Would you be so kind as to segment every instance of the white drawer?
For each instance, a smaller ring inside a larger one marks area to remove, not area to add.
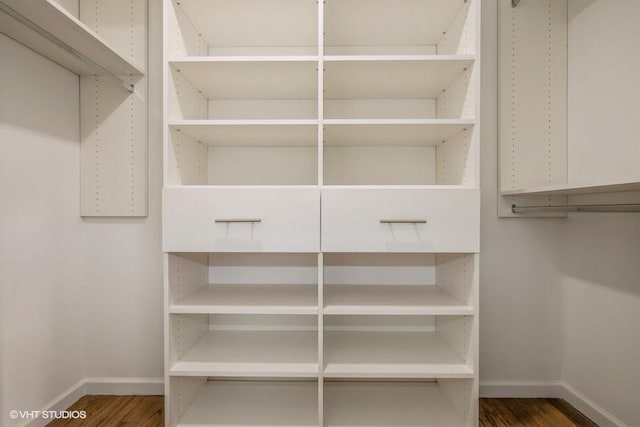
[[[370,189],[333,188],[322,190],[322,251],[329,252],[479,252],[479,191],[474,189]]]
[[[318,188],[185,188],[165,188],[163,198],[163,251],[168,252],[319,252],[320,228],[320,197]]]

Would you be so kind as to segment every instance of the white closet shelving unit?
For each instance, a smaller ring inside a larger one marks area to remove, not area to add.
[[[477,425],[478,269],[479,233],[479,0],[179,0],[165,0],[165,172],[163,236],[166,264],[167,426],[473,426]]]

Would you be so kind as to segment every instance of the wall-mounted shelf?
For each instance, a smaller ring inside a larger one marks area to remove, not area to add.
[[[64,49],[54,42],[16,20],[5,13],[0,13],[0,26],[2,32],[60,65],[80,75],[90,75],[101,74],[96,68],[72,52],[76,52],[96,65],[114,75],[144,75],[144,69],[142,65],[137,64],[119,53],[103,38],[81,21],[66,10],[54,0],[1,0],[0,5],[0,11],[7,6],[69,47],[72,51]]]
[[[571,196],[590,195],[588,204],[635,203],[638,197],[630,192],[640,191],[640,154],[637,138],[639,123],[635,118],[637,95],[630,89],[635,83],[636,77],[633,71],[640,63],[640,55],[631,55],[635,38],[630,36],[631,27],[635,31],[632,9],[619,8],[617,14],[629,16],[614,27],[605,2],[596,7],[581,8],[566,0],[526,3],[525,7],[511,7],[518,2],[501,2],[499,7],[500,79],[500,120],[499,153],[500,185],[499,216],[514,217],[558,216],[565,217],[574,203]],[[528,209],[512,209],[512,205]],[[608,49],[614,43],[617,49]]]
[[[640,190],[640,182],[627,182],[625,183],[591,185],[573,185],[567,184],[528,188],[513,190],[502,191],[502,196],[533,195],[570,195],[591,194],[617,192],[632,191],[636,191]]]

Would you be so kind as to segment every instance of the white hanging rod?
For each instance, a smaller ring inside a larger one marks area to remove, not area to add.
[[[640,204],[602,204],[600,205],[570,205],[548,206],[520,206],[512,205],[512,213],[521,214],[532,213],[555,212],[565,213],[576,212],[587,212],[591,213],[600,212],[623,213],[640,212]]]
[[[115,82],[120,86],[129,92],[133,93],[135,89],[133,85],[125,81],[115,74],[106,69],[64,42],[55,36],[33,22],[24,16],[0,1],[0,10],[23,24],[32,30],[36,32],[51,42],[72,55],[93,69],[99,74],[109,78]]]
[[[514,7],[518,6],[518,5],[520,2],[520,0],[511,0],[511,4],[513,8]]]

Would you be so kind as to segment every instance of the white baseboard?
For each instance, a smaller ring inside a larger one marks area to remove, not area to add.
[[[480,397],[491,398],[561,398],[563,393],[563,385],[561,381],[480,381]]]
[[[85,381],[82,380],[69,388],[44,405],[41,409],[43,411],[62,411],[66,409],[86,394],[85,389]],[[26,422],[21,426],[26,427],[40,427],[44,426],[52,420],[38,418]]]
[[[98,378],[85,378],[86,394],[91,395],[164,395],[164,380],[161,378],[107,378],[102,377]]]
[[[601,427],[628,427],[614,416],[568,384],[564,383],[563,386],[563,398],[569,403]]]

